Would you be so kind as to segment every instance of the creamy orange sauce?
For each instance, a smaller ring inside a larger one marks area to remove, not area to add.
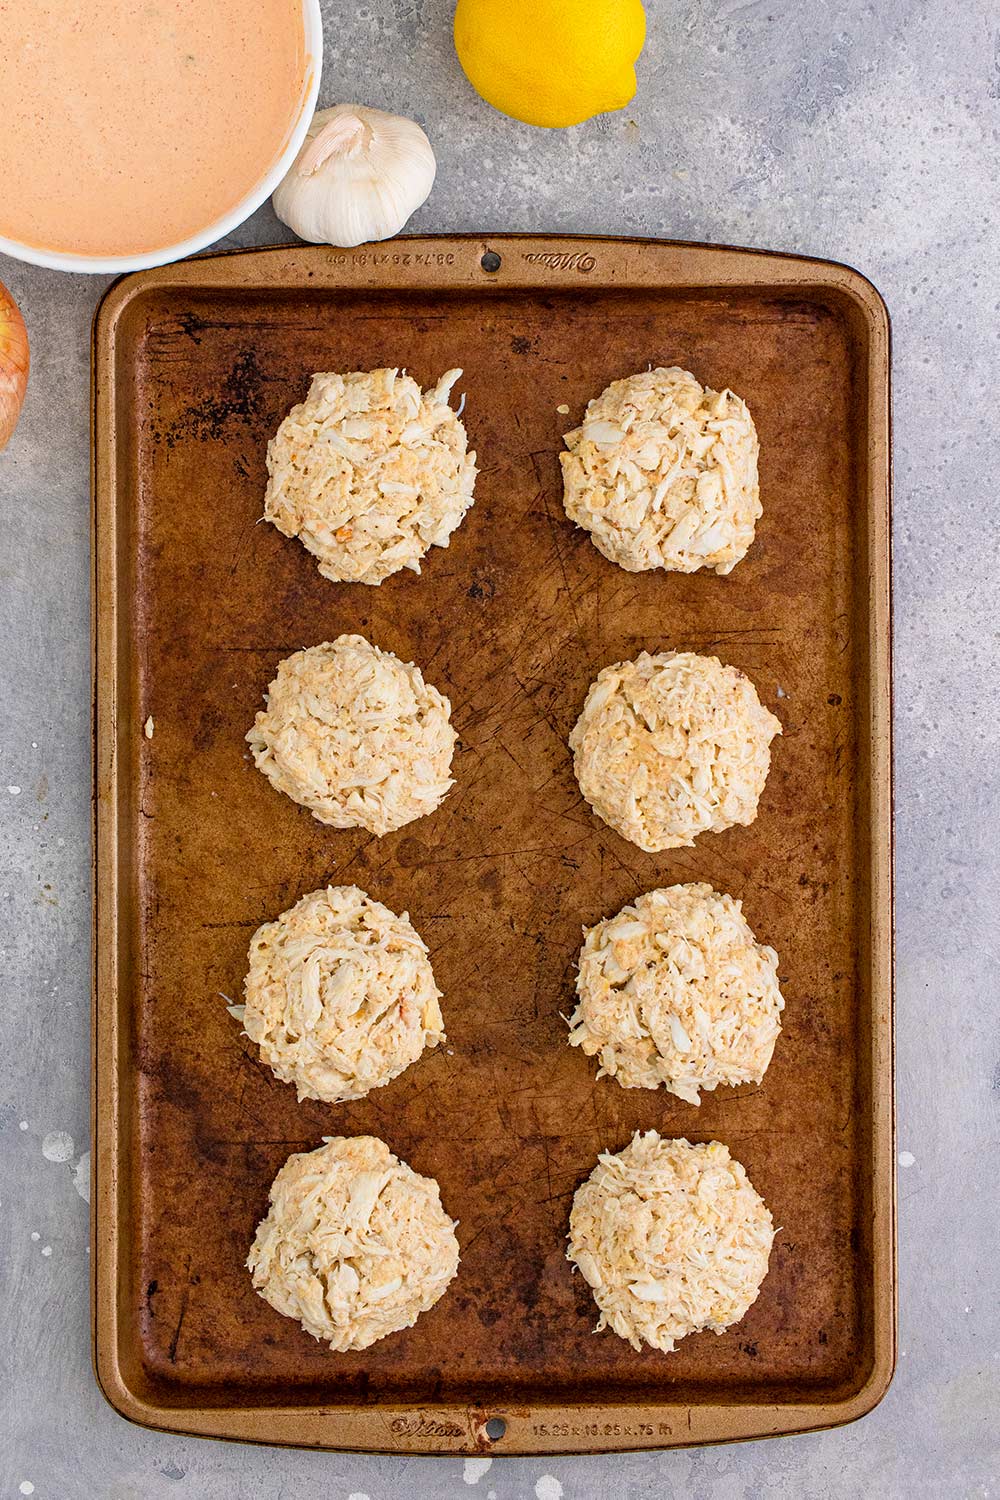
[[[295,120],[306,68],[301,0],[0,0],[0,234],[38,248],[92,255],[135,254],[176,243],[206,227],[237,206],[279,156]]]

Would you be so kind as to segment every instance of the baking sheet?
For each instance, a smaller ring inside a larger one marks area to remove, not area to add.
[[[298,247],[199,260],[126,278],[107,295],[95,325],[95,662],[97,749],[95,1328],[98,1379],[120,1412],[156,1427],[259,1440],[431,1452],[547,1452],[655,1447],[831,1425],[868,1411],[886,1388],[894,1359],[888,548],[888,323],[879,295],[850,269],[788,257],[654,242],[526,237],[410,239],[352,252]],[[327,583],[300,545],[260,523],[266,440],[317,369],[367,369],[403,365],[426,386],[451,365],[464,366],[465,420],[481,466],[476,503],[447,550],[375,589]],[[777,948],[787,1009],[764,1086],[719,1090],[695,1109],[662,1092],[624,1091],[565,1041],[581,929],[650,887],[702,879],[740,898],[757,937]],[[669,1357],[592,1334],[595,1306],[563,1256],[570,1198],[598,1155],[644,1128],[729,1144],[781,1225],[760,1297],[737,1328],[688,1338]],[[763,516],[751,554],[729,577],[624,574],[564,517],[557,452],[591,394],[648,362],[682,365],[747,397],[760,431]],[[430,947],[450,1040],[383,1091],[341,1107],[302,1103],[261,1065],[219,996],[239,998],[253,929],[326,881],[356,883],[412,919]],[[336,1133],[375,1133],[415,1169],[438,1177],[445,1206],[460,1221],[461,1271],[444,1298],[411,1329],[359,1354],[333,1355],[258,1299],[242,1266],[273,1175],[288,1155]],[[745,670],[784,725],[756,823],[659,856],[646,855],[596,820],[578,794],[565,741],[598,669],[644,648],[709,651]],[[438,812],[382,839],[322,827],[253,769],[243,738],[281,656],[354,630],[420,667],[453,702],[457,785]]]

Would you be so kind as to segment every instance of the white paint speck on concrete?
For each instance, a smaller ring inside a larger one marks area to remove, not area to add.
[[[55,1163],[67,1163],[73,1158],[75,1146],[72,1136],[63,1131],[54,1131],[46,1134],[43,1139],[41,1148],[43,1156],[49,1161]]]
[[[21,1120],[19,1123],[19,1128],[23,1133],[29,1129],[29,1122],[26,1120]]]
[[[8,785],[7,790],[11,796],[17,796],[21,794],[21,787],[18,785]]]
[[[370,1500],[370,1498],[367,1494],[360,1492],[353,1492],[348,1496],[348,1500]]]
[[[477,1484],[480,1478],[488,1472],[492,1465],[493,1460],[489,1457],[472,1457],[464,1459],[463,1480],[468,1485],[472,1486]]]
[[[545,1474],[536,1481],[535,1488],[536,1500],[562,1500],[563,1492],[563,1487],[560,1481],[552,1475]]]
[[[74,1186],[78,1194],[85,1202],[90,1203],[91,1156],[89,1151],[82,1154],[73,1169],[72,1176]]]
[[[898,1162],[901,1167],[908,1168],[915,1164],[915,1157],[910,1151],[901,1151],[898,1156]]]
[[[40,1239],[40,1233],[36,1231],[32,1231],[30,1235],[32,1242],[38,1242]]]
[[[23,1480],[19,1485],[19,1491],[22,1496],[31,1496],[35,1491],[35,1485],[29,1480]]]

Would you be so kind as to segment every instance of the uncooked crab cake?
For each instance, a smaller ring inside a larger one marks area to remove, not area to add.
[[[639,1351],[645,1343],[668,1354],[688,1334],[709,1329],[719,1334],[742,1319],[755,1300],[767,1270],[774,1233],[771,1214],[749,1181],[745,1170],[722,1143],[692,1144],[685,1139],[663,1139],[654,1131],[636,1134],[622,1152],[602,1154],[590,1176],[576,1192],[571,1213],[567,1258],[574,1262],[589,1285],[600,1312],[596,1332],[608,1326]]]
[[[335,640],[293,653],[281,662],[247,738],[255,763],[277,789],[309,809],[319,821],[337,828],[362,827],[380,836],[434,811],[453,784],[450,767],[457,736],[450,723],[450,701],[425,681],[418,667],[374,646],[360,635],[342,635]]]
[[[357,1099],[393,1080],[424,1052],[445,1040],[440,998],[425,945],[405,914],[398,915],[356,886],[328,887],[305,896],[274,921],[262,925],[251,939],[242,1023],[247,1035],[259,1046],[261,1057],[281,1081],[296,1084],[298,1099],[311,1098],[333,1103]]]
[[[745,556],[754,539],[756,521],[760,516],[757,432],[745,402],[729,390],[719,392],[703,387],[689,371],[675,367],[654,369],[615,381],[588,404],[581,426],[564,436],[568,451],[560,455],[564,479],[564,505],[569,518],[588,531],[594,544],[603,555],[632,573],[657,568],[687,573],[707,568],[726,575]]]
[[[386,367],[369,372],[314,374],[306,400],[291,409],[268,446],[264,516],[286,536],[297,537],[318,560],[320,574],[331,580],[376,585],[405,567],[420,573],[420,563],[431,546],[445,547],[473,502],[477,455],[468,451],[465,427],[448,401],[461,369],[448,370],[434,387],[422,393],[415,379]]]
[[[697,1106],[700,1088],[710,1092],[720,1084],[760,1083],[769,1064],[779,1031],[783,1002],[777,979],[777,956],[773,949],[759,944],[743,915],[741,903],[705,884],[682,884],[647,892],[612,917],[587,930],[579,962],[576,1009],[570,1020],[570,1043],[600,1060],[598,1076],[613,1076],[624,1088],[660,1087]]]
[[[414,1172],[377,1137],[326,1138],[323,1147],[290,1156],[271,1186],[269,1211],[258,1227],[247,1263],[256,1291],[281,1314],[299,1320],[304,1330],[336,1352],[365,1349],[385,1336],[408,1327],[437,1302],[456,1273],[460,1257],[454,1222],[442,1207],[437,1181]]]
[[[782,731],[779,721],[761,704],[753,684],[741,671],[716,659],[688,652],[642,653],[635,659],[604,668],[590,687],[585,705],[569,739],[577,778],[584,797],[605,823],[649,853],[691,845],[700,833],[753,823],[769,767],[771,738]]]

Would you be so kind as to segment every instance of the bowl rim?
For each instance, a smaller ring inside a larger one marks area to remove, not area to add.
[[[226,214],[184,240],[156,249],[125,256],[92,256],[42,249],[0,235],[0,252],[20,261],[50,269],[89,274],[116,274],[156,267],[183,259],[211,246],[244,223],[271,194],[288,171],[303,143],[315,111],[322,76],[323,56],[323,23],[319,0],[301,0],[304,32],[306,72],[297,114],[284,147],[267,172],[242,200]]]

